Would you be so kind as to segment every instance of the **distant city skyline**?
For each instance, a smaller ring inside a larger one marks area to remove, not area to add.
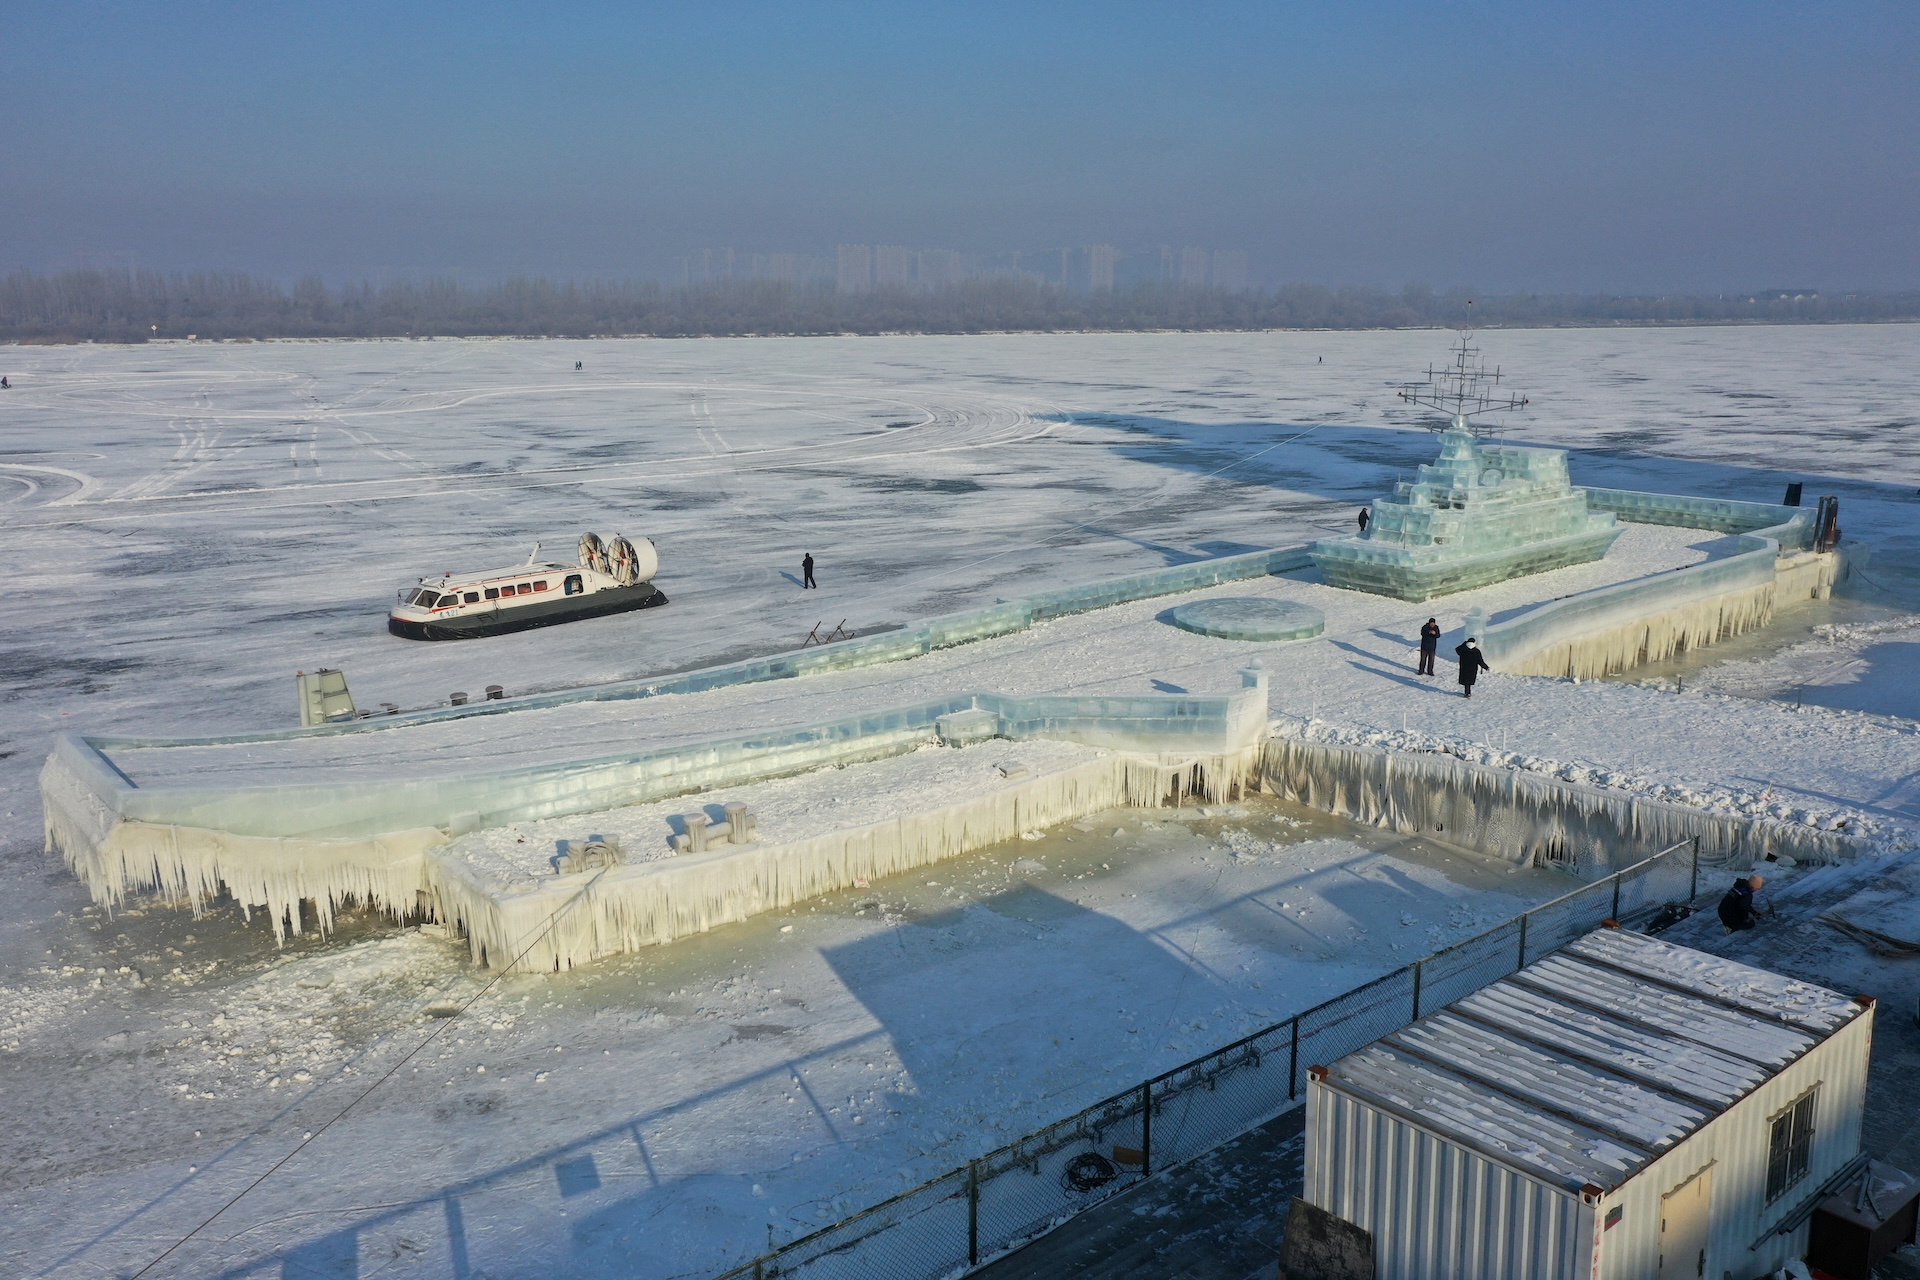
[[[1266,286],[1289,282],[1397,289],[1410,282],[1512,292],[1716,293],[1788,284],[1831,291],[1920,288],[1920,6],[1888,0],[1811,7],[1770,0],[1542,6],[1507,0],[1320,6],[1223,0],[1203,12],[1152,4],[811,4],[492,6],[413,4],[113,6],[102,0],[23,0],[7,7],[0,271],[84,267],[248,271],[278,280],[665,279],[676,272],[707,279],[840,278],[839,244],[870,247],[864,278],[882,288],[974,275],[1019,250],[1019,272],[1128,285],[1140,255],[1170,254],[1152,278]],[[1047,269],[1031,259],[1061,248],[1104,255]]]

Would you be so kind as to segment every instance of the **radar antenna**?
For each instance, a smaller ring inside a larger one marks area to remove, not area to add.
[[[1437,368],[1430,364],[1425,382],[1405,384],[1397,394],[1408,403],[1435,409],[1450,416],[1446,427],[1430,426],[1435,431],[1448,429],[1464,431],[1483,437],[1491,432],[1491,426],[1481,426],[1470,421],[1476,416],[1485,413],[1523,408],[1530,402],[1523,396],[1495,397],[1495,389],[1503,377],[1498,367],[1488,371],[1478,348],[1470,344],[1467,333],[1461,333],[1457,346],[1451,349],[1453,359],[1451,365]]]

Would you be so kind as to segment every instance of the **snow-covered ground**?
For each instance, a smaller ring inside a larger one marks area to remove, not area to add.
[[[342,666],[361,702],[418,706],[497,682],[516,692],[668,670],[793,646],[816,621],[867,627],[1180,559],[1346,531],[1355,508],[1432,453],[1390,386],[1443,352],[1443,333],[616,342],[402,342],[0,350],[16,388],[0,397],[0,522],[16,571],[3,636],[0,891],[0,1105],[10,1126],[0,1270],[36,1276],[134,1272],[284,1156],[288,1164],[148,1274],[697,1275],[882,1195],[1511,911],[1558,883],[1256,804],[1188,832],[1165,815],[1120,814],[559,979],[509,978],[450,1024],[429,1017],[483,989],[449,941],[363,922],[275,955],[263,925],[154,909],[105,921],[40,846],[34,773],[59,729],[165,734],[272,727],[293,720],[292,670]],[[1215,590],[1294,597],[1328,610],[1328,638],[1288,649],[1224,644],[1158,624],[1150,601],[885,668],[555,717],[539,734],[431,742],[401,762],[449,770],[604,740],[656,742],[963,688],[1223,691],[1250,652],[1266,655],[1284,732],[1446,748],[1612,786],[1858,829],[1894,848],[1920,811],[1913,713],[1881,697],[1914,670],[1900,631],[1848,636],[1878,674],[1855,702],[1777,696],[1723,666],[1671,689],[1493,677],[1470,703],[1409,674],[1410,636],[1431,609],[1344,596],[1297,576]],[[1877,543],[1872,573],[1896,602],[1920,582],[1917,328],[1854,328],[1490,333],[1483,343],[1535,403],[1514,439],[1575,446],[1575,481],[1772,501],[1789,478],[1842,497],[1847,534]],[[669,608],[472,644],[415,645],[384,636],[381,613],[408,575],[521,559],[537,538],[564,556],[583,527],[657,538]],[[1700,534],[1630,527],[1612,561],[1490,590],[1492,611],[1715,553]],[[437,1026],[449,1027],[332,1130],[318,1127]],[[806,550],[820,560],[820,592],[793,583]]]

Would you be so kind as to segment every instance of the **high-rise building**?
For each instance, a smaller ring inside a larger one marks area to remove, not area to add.
[[[1096,245],[1088,248],[1088,289],[1093,292],[1111,292],[1115,287],[1115,268],[1117,257],[1115,248],[1110,245]]]
[[[876,288],[903,291],[910,287],[914,257],[913,251],[902,246],[883,246],[875,247],[873,255],[873,283]]]
[[[1209,254],[1205,249],[1196,247],[1186,247],[1181,250],[1179,256],[1178,277],[1181,283],[1194,286],[1204,286],[1208,281]]]
[[[844,295],[866,292],[873,286],[873,253],[870,245],[839,245],[838,249],[837,292]]]
[[[775,253],[765,255],[765,266],[758,274],[768,279],[785,283],[791,285],[799,283],[799,256],[791,253]]]
[[[921,289],[936,290],[960,284],[964,277],[963,264],[959,253],[949,250],[923,250],[918,253],[917,279]]]
[[[1237,292],[1246,290],[1249,283],[1248,254],[1243,250],[1221,250],[1214,252],[1212,266],[1212,282],[1216,287]]]

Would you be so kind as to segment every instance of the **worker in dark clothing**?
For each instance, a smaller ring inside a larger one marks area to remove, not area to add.
[[[1718,907],[1718,917],[1728,931],[1751,930],[1758,922],[1759,917],[1755,906],[1754,895],[1764,884],[1764,877],[1756,874],[1738,879],[1722,899]]]
[[[804,554],[802,562],[803,576],[803,589],[818,589],[814,577],[814,559],[809,552]]]
[[[1358,514],[1357,521],[1360,533],[1364,535],[1368,529],[1371,519],[1369,510],[1363,507]]]
[[[1422,627],[1420,633],[1420,653],[1418,674],[1431,676],[1435,674],[1435,661],[1438,642],[1442,632],[1435,618],[1430,617]]]
[[[1463,688],[1463,696],[1470,698],[1473,687],[1481,670],[1491,670],[1483,654],[1478,648],[1474,637],[1469,637],[1455,649],[1459,662],[1458,679]]]

